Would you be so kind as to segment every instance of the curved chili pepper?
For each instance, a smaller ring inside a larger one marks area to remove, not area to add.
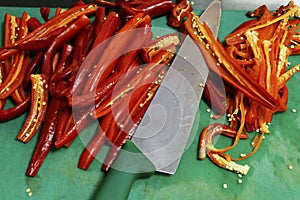
[[[34,177],[38,172],[46,157],[52,148],[53,147],[55,130],[56,130],[57,118],[57,116],[59,108],[59,99],[53,98],[52,98],[49,105],[49,109],[47,109],[47,116],[45,119],[37,144],[35,148],[26,173],[27,176]]]
[[[28,110],[29,110],[31,99],[30,97],[27,97],[23,102],[10,108],[6,110],[0,110],[0,122],[3,122],[11,120],[16,118],[24,113]]]
[[[216,123],[208,126],[204,129],[203,130],[200,136],[199,145],[199,159],[203,159],[208,155],[209,157],[214,163],[223,168],[243,174],[247,174],[250,167],[248,165],[244,165],[244,166],[238,164],[231,160],[231,158],[221,152],[217,151],[216,150],[213,145],[213,140],[216,136],[221,134],[230,137],[236,137],[236,130],[231,127],[228,126],[223,124]],[[244,139],[248,138],[248,134],[241,134],[239,139]]]
[[[31,75],[32,86],[31,93],[31,107],[29,113],[23,126],[17,136],[17,139],[25,143],[29,141],[36,133],[44,119],[47,107],[48,101],[48,86],[45,79],[44,75],[40,74],[34,74],[36,75]]]

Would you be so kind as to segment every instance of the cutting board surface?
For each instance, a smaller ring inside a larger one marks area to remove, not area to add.
[[[288,84],[289,88],[289,110],[275,115],[270,126],[271,134],[267,135],[259,151],[252,157],[242,162],[251,166],[249,174],[241,178],[234,173],[221,169],[213,164],[208,158],[201,161],[197,159],[197,148],[200,131],[207,125],[214,122],[211,118],[205,103],[201,101],[198,115],[190,141],[190,145],[183,157],[176,174],[172,176],[157,174],[150,178],[136,181],[129,196],[129,200],[140,199],[243,199],[297,199],[300,195],[300,111],[300,96],[298,87],[300,82],[300,74],[296,74]],[[28,144],[19,143],[15,138],[23,123],[25,115],[17,119],[0,125],[0,161],[1,165],[0,172],[0,185],[1,199],[6,200],[27,198],[26,188],[30,188],[32,192],[32,200],[42,199],[47,200],[59,199],[68,200],[80,199],[84,200],[89,199],[98,186],[104,173],[100,171],[101,162],[95,160],[88,171],[83,171],[77,168],[77,161],[84,147],[80,139],[76,139],[71,147],[51,152],[35,178],[25,177],[25,172],[37,139],[35,136]],[[238,25],[247,19],[244,15],[245,11],[223,11],[219,36],[221,40]],[[19,17],[25,9],[32,16],[39,16],[39,8],[22,8],[0,7],[0,21],[3,21],[6,12]],[[234,153],[245,153],[250,150],[251,140],[240,142]],[[166,21],[165,17],[153,20],[153,27],[165,27]],[[225,146],[231,144],[227,138],[220,138],[217,143],[218,146]],[[292,63],[299,64],[300,56],[289,58]],[[292,170],[287,169],[289,165],[294,165]],[[298,112],[290,112],[294,107]],[[223,184],[227,184],[227,189],[223,189]],[[238,183],[238,179],[242,179],[242,184]],[[86,130],[83,134],[90,132]],[[254,132],[250,137],[254,137]]]

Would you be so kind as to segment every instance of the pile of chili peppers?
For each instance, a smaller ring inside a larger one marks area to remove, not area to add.
[[[289,67],[288,57],[300,53],[299,23],[299,7],[290,2],[287,6],[283,6],[273,13],[263,5],[247,16],[254,18],[244,23],[226,37],[224,45],[214,37],[206,23],[200,23],[191,5],[184,0],[173,3],[169,0],[142,1],[138,0],[118,0],[114,2],[95,0],[94,3],[85,4],[81,0],[69,9],[56,8],[55,16],[50,17],[50,9],[44,7],[40,9],[44,23],[24,12],[22,18],[6,14],[4,32],[4,44],[0,51],[0,121],[3,122],[14,119],[28,111],[28,115],[22,128],[17,135],[17,139],[26,143],[40,130],[37,143],[27,170],[26,175],[35,176],[51,149],[70,146],[78,134],[96,120],[98,124],[93,137],[80,156],[78,164],[79,168],[86,170],[90,165],[105,143],[111,147],[102,168],[107,171],[125,142],[129,140],[151,101],[167,69],[167,65],[171,62],[181,38],[176,34],[165,35],[153,40],[151,29],[151,20],[155,17],[166,15],[168,25],[192,37],[202,51],[210,68],[210,72],[204,93],[204,100],[211,105],[218,117],[227,113],[229,124],[211,124],[202,131],[199,144],[199,158],[203,159],[206,155],[219,166],[243,174],[248,172],[249,166],[238,165],[235,161],[247,158],[257,151],[265,133],[269,133],[267,126],[275,112],[287,110],[288,90],[286,83],[292,75],[299,71],[300,66]],[[225,153],[236,146],[239,140],[248,138],[248,131],[259,130],[259,136],[252,152],[242,158],[234,158]],[[213,138],[221,134],[235,139],[233,145],[223,149],[218,149],[213,146]],[[9,97],[15,105],[8,109],[4,106]],[[224,82],[226,94],[216,80],[221,77]],[[143,31],[131,31],[139,29]]]
[[[218,124],[211,124],[204,129],[200,137],[199,146],[199,158],[204,159],[207,154],[209,158],[220,167],[242,174],[247,174],[250,166],[237,164],[236,161],[243,160],[254,154],[259,148],[266,133],[270,133],[268,126],[272,119],[274,113],[287,110],[288,92],[287,82],[294,74],[300,70],[300,65],[291,66],[288,60],[289,56],[295,55],[299,54],[300,46],[299,30],[300,26],[300,8],[291,1],[288,5],[282,6],[272,13],[265,5],[258,8],[253,12],[248,12],[247,16],[252,18],[239,26],[230,34],[226,36],[224,45],[222,45],[207,33],[204,32],[208,29],[203,25],[204,30],[200,36],[203,38],[202,47],[209,49],[211,54],[215,59],[212,63],[212,71],[211,76],[217,75],[222,77],[225,83],[226,97],[219,98],[219,102],[225,102],[216,105],[224,106],[216,109],[216,113],[227,113],[228,125]],[[257,134],[252,143],[253,150],[249,153],[237,158],[231,156],[226,152],[232,149],[238,144],[239,140],[248,138],[248,133],[253,131]],[[213,145],[213,139],[220,134],[233,138],[233,144],[220,150]],[[213,97],[218,97],[219,92],[217,87],[213,87],[208,93],[216,93]],[[189,29],[190,25],[186,27]]]
[[[100,125],[96,128],[94,136],[83,151],[78,163],[79,168],[86,170],[92,162],[105,143],[112,147],[108,154],[103,169],[108,170],[122,146],[130,138],[152,99],[176,51],[176,46],[181,42],[177,33],[170,34],[155,38],[151,29],[151,22],[153,17],[164,15],[176,6],[170,1],[136,1],[118,1],[118,5],[128,4],[125,11],[122,6],[118,9],[111,10],[107,2],[102,1],[86,4],[79,0],[72,8],[65,9],[57,8],[53,17],[50,17],[50,8],[42,7],[40,13],[44,22],[39,21],[37,17],[32,17],[25,12],[20,18],[6,13],[4,24],[4,44],[0,51],[0,115],[0,121],[3,122],[14,119],[28,111],[28,114],[22,128],[17,135],[17,139],[26,143],[38,133],[38,141],[26,172],[27,176],[35,176],[49,152],[54,148],[68,147],[81,131],[96,121]],[[4,107],[8,98],[13,102],[14,106],[10,108]]]

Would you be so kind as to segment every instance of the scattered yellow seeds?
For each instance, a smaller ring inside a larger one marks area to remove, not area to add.
[[[30,198],[32,196],[32,192],[29,192],[28,195]]]
[[[288,169],[292,170],[293,169],[293,165],[289,165],[288,168]]]
[[[296,112],[296,109],[294,108],[290,110],[294,113]]]
[[[32,189],[28,188],[25,190],[27,193],[31,192],[31,190]]]
[[[223,184],[223,188],[225,189],[229,186],[226,184],[227,183]]]
[[[243,182],[242,179],[238,179],[238,183],[241,184]]]

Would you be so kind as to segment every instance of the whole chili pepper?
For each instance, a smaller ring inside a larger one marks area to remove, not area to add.
[[[27,177],[28,176],[34,177],[38,172],[46,157],[52,148],[53,147],[55,130],[56,130],[57,119],[57,115],[59,108],[59,99],[55,98],[52,98],[49,105],[49,109],[47,109],[47,116],[45,119],[37,144],[35,148],[26,173]]]
[[[35,135],[44,119],[46,113],[48,101],[48,86],[45,79],[44,75],[40,74],[34,74],[36,75],[31,75],[32,86],[31,93],[31,107],[29,113],[23,126],[19,133],[18,132],[17,139],[19,140],[26,143],[27,142]]]

